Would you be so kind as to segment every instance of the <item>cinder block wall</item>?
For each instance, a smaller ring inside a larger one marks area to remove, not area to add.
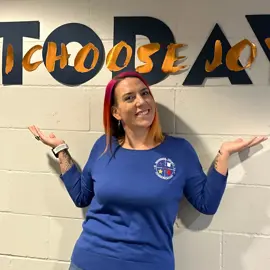
[[[70,256],[75,242],[80,233],[83,219],[83,211],[74,206],[58,177],[58,165],[49,148],[36,141],[27,129],[29,125],[36,124],[46,133],[51,131],[68,142],[73,158],[83,167],[94,142],[103,132],[102,121],[102,111],[104,87],[112,76],[105,65],[95,78],[78,87],[69,87],[61,84],[54,79],[42,64],[35,72],[23,72],[23,85],[0,87],[0,184],[0,270],[63,270],[68,268]],[[208,79],[203,87],[188,87],[182,85],[188,72],[170,76],[165,80],[152,86],[153,93],[159,105],[163,127],[166,132],[187,138],[196,148],[204,168],[208,168],[220,145],[224,141],[240,137],[248,138],[252,135],[268,134],[270,129],[269,114],[270,95],[269,86],[269,62],[245,17],[248,14],[270,14],[269,2],[265,0],[257,1],[204,1],[186,0],[182,1],[170,0],[165,2],[160,0],[146,1],[73,0],[63,1],[1,0],[0,5],[0,22],[17,21],[40,21],[40,40],[24,38],[23,49],[24,54],[35,45],[42,45],[49,34],[58,26],[71,22],[82,23],[92,28],[102,40],[107,54],[112,47],[113,41],[113,16],[148,16],[158,18],[169,26],[178,42],[189,44],[183,52],[188,58],[185,63],[192,66],[213,28],[216,23],[220,25],[232,46],[246,37],[257,45],[258,55],[253,65],[247,72],[254,84],[246,86],[232,86],[227,78]],[[175,238],[176,270],[268,270],[270,266],[269,258],[270,250],[270,214],[269,143],[265,142],[263,148],[259,146],[250,151],[231,157],[229,182],[218,213],[213,217],[200,215],[184,200],[175,228]],[[70,55],[70,63],[73,63],[76,54],[81,47],[78,43],[72,43],[67,46]],[[244,65],[250,51],[246,49],[241,58]],[[41,60],[41,51],[34,53],[33,61]],[[143,37],[139,37],[137,44],[148,43]]]

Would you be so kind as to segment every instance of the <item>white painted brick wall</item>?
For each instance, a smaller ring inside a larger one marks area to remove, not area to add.
[[[102,120],[102,111],[104,87],[112,76],[105,65],[96,77],[79,87],[65,87],[52,78],[43,65],[33,72],[24,72],[23,78],[24,82],[23,86],[1,86],[0,93],[0,171],[0,270],[67,270],[73,246],[81,231],[83,212],[74,206],[58,177],[58,165],[53,158],[49,149],[33,139],[26,127],[35,123],[46,132],[53,131],[58,136],[66,140],[70,146],[72,155],[79,164],[83,167],[94,141],[103,133]],[[270,134],[269,83],[269,63],[245,17],[248,14],[270,14],[270,6],[267,0],[254,1],[174,0],[123,1],[95,0],[62,1],[41,0],[37,1],[1,0],[0,5],[0,21],[40,20],[40,40],[25,38],[23,52],[38,44],[42,45],[47,36],[58,26],[71,22],[78,22],[90,26],[102,39],[106,54],[113,46],[113,16],[151,16],[163,20],[171,29],[178,43],[187,43],[189,47],[180,54],[188,57],[185,63],[191,67],[215,24],[219,23],[231,44],[235,44],[246,37],[257,45],[258,55],[251,69],[247,71],[254,83],[250,86],[231,86],[227,79],[208,79],[204,87],[183,87],[182,83],[187,76],[187,72],[172,76],[152,87],[155,96],[159,106],[164,131],[187,138],[197,150],[204,168],[207,169],[222,142],[242,136],[246,138],[254,134]],[[270,268],[270,182],[268,171],[270,142],[265,142],[263,149],[260,145],[249,152],[244,152],[231,158],[229,182],[218,213],[213,217],[201,215],[184,201],[181,205],[174,238],[176,261],[176,270],[265,270]],[[80,47],[76,42],[67,46],[72,63]],[[137,42],[137,46],[149,42],[141,37]],[[41,52],[36,52],[33,59],[37,61],[41,59]],[[0,63],[2,63],[2,38],[0,40]],[[246,61],[248,51],[240,58]]]

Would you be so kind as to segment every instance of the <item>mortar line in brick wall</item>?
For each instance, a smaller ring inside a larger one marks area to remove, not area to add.
[[[179,91],[198,91],[198,89],[210,89],[214,91],[220,91],[220,89],[213,90],[213,87],[220,88],[232,88],[230,87],[237,88],[243,88],[243,86],[231,85],[207,85],[202,87],[198,86],[189,87],[185,86],[182,85],[178,83],[172,84],[166,84],[162,83],[164,84],[154,85],[150,85],[150,87],[152,90],[156,88],[173,88]],[[86,88],[95,87],[95,88],[102,87],[102,88],[106,86],[106,83],[102,84],[93,84],[81,85],[77,87],[82,87]],[[269,85],[267,84],[256,84],[256,86],[263,86],[267,87]],[[251,85],[251,86],[246,85],[246,87],[254,88],[252,87],[255,87]],[[40,85],[43,86],[44,88],[44,85]]]
[[[255,135],[253,134],[231,134],[213,133],[189,133],[179,132],[179,133],[175,131],[174,133],[170,133],[170,135],[174,136],[178,136],[180,135],[185,136],[196,137],[200,138],[201,137],[240,137],[238,136],[247,137],[252,137]],[[266,136],[270,134],[264,134]]]
[[[47,239],[47,253],[49,256],[51,248],[51,244],[50,237],[51,233],[52,219],[53,218],[49,217],[48,228],[48,235],[49,237]]]
[[[102,84],[99,84],[79,85],[74,88],[74,86],[65,86],[61,84],[46,84],[42,85],[38,84],[28,84],[18,85],[14,85],[13,88],[37,88],[35,87],[44,88],[61,88],[73,90],[75,91],[75,89],[85,89],[90,90],[88,89],[93,88],[95,89],[100,88],[105,89],[106,85],[106,83]],[[169,85],[171,84],[166,84],[162,85],[158,85],[150,86],[151,90],[160,89],[164,89],[164,90],[173,88],[179,90],[183,89],[183,87],[175,84]],[[4,90],[5,85],[4,87],[1,83],[0,88],[1,86]]]
[[[73,217],[55,216],[53,215],[37,214],[25,213],[21,213],[9,211],[0,211],[0,214],[9,215],[15,215],[19,216],[34,217],[32,216],[39,217],[44,217],[50,219],[59,219],[72,220],[83,221],[84,219],[83,217],[79,218]]]
[[[86,134],[89,133],[94,133],[92,134],[98,133],[102,133],[103,135],[103,131],[86,130],[78,130],[66,129],[46,128],[42,128],[41,127],[42,131],[46,131],[63,132],[73,132]],[[0,132],[1,130],[16,131],[27,131],[29,132],[27,127],[0,127]]]
[[[270,239],[270,234],[258,233],[251,233],[235,232],[231,232],[222,230],[214,230],[211,229],[202,231],[202,233],[208,233],[223,234],[223,239],[225,235],[238,236],[242,236],[252,238],[261,238]]]
[[[175,112],[176,108],[176,89],[174,89],[174,94],[173,92],[174,97],[173,108],[173,113],[174,117],[173,122],[173,133],[177,132],[176,131],[176,116]]]
[[[0,257],[6,257],[10,259],[14,258],[18,259],[22,259],[33,260],[45,262],[62,263],[69,263],[70,261],[68,260],[54,259],[38,257],[31,256],[27,255],[28,256],[19,255],[15,255],[7,253],[0,253]]]
[[[36,87],[43,88],[60,88],[67,89],[71,90],[76,91],[77,88],[82,89],[86,87],[83,85],[76,86],[76,90],[74,87],[70,86],[70,87],[62,85],[63,84],[46,84],[42,85],[36,84],[23,84],[21,85],[12,85],[12,89],[21,88],[19,89],[26,88],[38,88]],[[4,87],[3,84],[0,84],[1,89],[9,89]],[[95,85],[90,86],[93,87],[95,87]]]
[[[89,126],[88,132],[91,132],[92,125],[91,121],[92,123],[92,115],[94,114],[92,109],[92,105],[93,99],[90,97],[88,97],[88,128]]]
[[[224,235],[222,230],[220,237],[221,237],[220,246],[220,270],[223,270],[223,235]]]
[[[151,90],[155,90],[156,89],[160,90],[161,89],[168,90],[172,90],[176,89],[180,90],[183,88],[176,86],[178,85],[152,85],[154,86],[150,86]],[[105,86],[106,88],[106,84],[102,85],[86,85],[82,87],[87,88],[95,88],[97,90],[98,88],[102,88],[102,90]]]
[[[269,185],[257,184],[240,183],[227,183],[228,186],[242,187],[253,188],[260,188],[269,189],[270,187]]]
[[[11,173],[17,173],[32,174],[43,174],[48,175],[59,176],[59,174],[47,171],[30,171],[18,170],[0,169],[0,172]]]
[[[252,137],[255,135],[253,134],[237,133],[234,134],[230,133],[192,133],[186,132],[188,133],[183,132],[179,132],[179,134],[176,130],[175,135],[181,135],[196,136],[200,137],[204,136],[219,137],[236,137],[240,136],[247,137]],[[262,135],[268,136],[269,134],[267,133],[265,134]]]

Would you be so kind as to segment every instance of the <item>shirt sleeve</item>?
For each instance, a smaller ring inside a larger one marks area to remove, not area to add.
[[[97,141],[93,147],[91,151],[87,161],[81,173],[78,168],[75,164],[67,171],[63,174],[59,175],[64,184],[71,198],[76,206],[80,208],[87,207],[91,202],[94,195],[93,179],[92,178],[91,172],[94,162],[96,156],[97,148]]]
[[[207,215],[214,215],[217,211],[224,193],[226,186],[228,176],[228,172],[224,175],[220,173],[212,166],[210,168],[206,176],[203,170],[197,154],[191,144],[187,142],[187,152],[185,157],[187,162],[186,164],[187,168],[187,178],[185,184],[184,190],[184,194],[188,201],[200,212]]]

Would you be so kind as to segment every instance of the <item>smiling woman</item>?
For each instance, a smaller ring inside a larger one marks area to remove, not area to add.
[[[267,139],[266,137],[255,137],[247,141],[240,139],[233,141],[223,142],[207,175],[204,172],[197,155],[190,143],[182,138],[176,138],[162,133],[159,121],[156,104],[153,96],[145,80],[137,72],[125,72],[112,79],[107,85],[104,101],[104,122],[105,134],[98,139],[91,150],[88,160],[82,172],[76,166],[69,153],[67,144],[53,134],[46,136],[36,126],[28,127],[35,137],[46,145],[50,146],[58,159],[61,171],[61,178],[72,200],[77,207],[84,207],[89,206],[83,226],[83,230],[75,245],[71,260],[70,270],[117,270],[121,269],[130,270],[175,270],[173,243],[173,227],[181,198],[185,195],[188,200],[199,212],[209,215],[215,214],[220,204],[226,185],[228,174],[228,160],[231,154],[255,145]]]
[[[124,72],[115,77],[108,85],[106,90],[106,94],[104,102],[104,120],[105,132],[107,135],[107,146],[111,144],[111,136],[116,137],[123,147],[128,148],[136,147],[138,149],[150,148],[155,146],[157,144],[161,143],[164,137],[160,127],[158,114],[153,96],[144,79],[135,72]],[[136,144],[136,146],[132,145],[132,142]]]

